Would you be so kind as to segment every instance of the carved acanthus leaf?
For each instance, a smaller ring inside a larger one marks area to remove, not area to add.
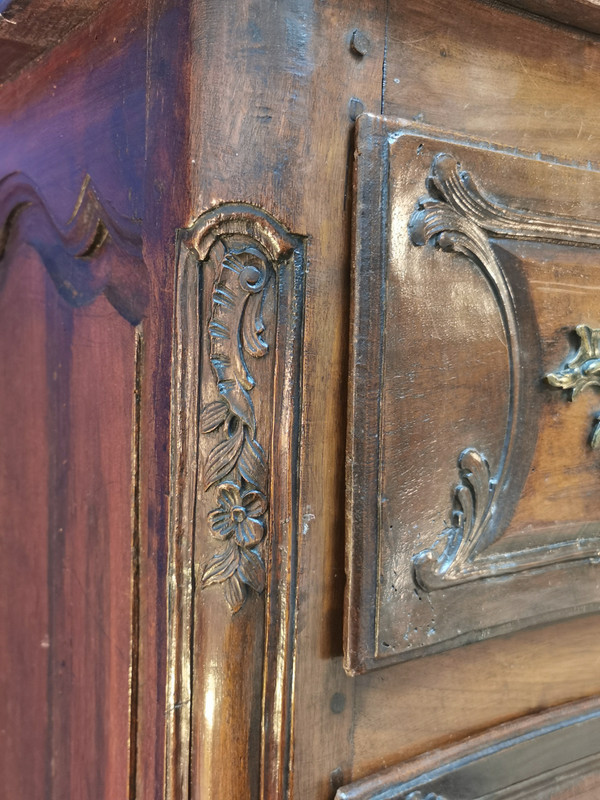
[[[471,447],[464,451],[459,460],[461,483],[456,487],[453,525],[444,530],[432,547],[415,555],[413,562],[416,583],[426,590],[440,588],[450,582],[461,582],[482,577],[473,566],[476,557],[500,535],[496,517],[496,499],[509,474],[514,448],[519,403],[521,396],[519,331],[513,293],[481,223],[483,211],[474,215],[465,187],[472,187],[472,183],[455,158],[447,154],[439,154],[433,160],[430,174],[426,182],[430,194],[420,200],[409,222],[409,234],[414,245],[423,247],[430,242],[441,249],[462,254],[477,265],[493,288],[501,310],[509,354],[510,376],[508,423],[502,457],[496,474],[492,480],[486,458]],[[488,229],[492,223],[486,216]]]
[[[440,588],[449,583],[458,583],[502,573],[502,568],[481,553],[502,534],[503,521],[500,515],[500,497],[519,459],[517,444],[517,424],[523,408],[522,365],[519,324],[517,320],[514,295],[489,240],[489,236],[600,247],[600,222],[580,220],[506,206],[479,189],[470,175],[451,154],[441,153],[434,157],[426,184],[429,194],[420,200],[409,222],[409,233],[414,245],[421,246],[431,243],[442,249],[463,254],[479,267],[494,290],[504,325],[510,370],[508,421],[504,444],[497,473],[491,478],[486,459],[474,449],[466,449],[458,459],[461,483],[456,487],[452,525],[441,533],[433,547],[414,555],[413,562],[416,583],[426,590]],[[579,351],[561,370],[545,377],[551,385],[570,391],[572,399],[586,387],[600,384],[600,331],[581,324],[576,330],[581,340]],[[600,419],[597,419],[590,439],[592,447],[600,447]]]
[[[413,560],[417,582],[426,589],[439,588],[454,577],[460,579],[464,567],[477,553],[477,546],[481,539],[484,527],[493,511],[492,503],[496,484],[490,477],[489,464],[483,455],[471,447],[461,454],[458,461],[460,481],[455,489],[454,504],[452,519],[453,524],[442,532],[434,546],[417,554]]]

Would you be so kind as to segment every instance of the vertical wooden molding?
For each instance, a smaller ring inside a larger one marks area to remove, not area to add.
[[[304,238],[291,234],[264,211],[245,204],[227,204],[206,212],[189,228],[178,232],[172,405],[171,482],[168,582],[168,663],[166,765],[166,797],[172,800],[207,794],[214,798],[238,796],[284,798],[289,754],[291,673],[293,646],[296,538],[298,526],[297,471],[304,257]]]

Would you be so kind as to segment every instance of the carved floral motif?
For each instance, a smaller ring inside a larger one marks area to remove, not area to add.
[[[545,378],[549,384],[569,392],[569,401],[574,400],[580,392],[589,387],[600,386],[600,330],[594,329],[587,325],[581,324],[576,327],[575,331],[580,340],[578,350],[575,356],[565,364],[563,368],[557,372],[547,374]],[[590,442],[592,448],[597,449],[600,445],[600,417],[597,417],[593,427]]]
[[[210,362],[220,397],[203,408],[200,417],[200,429],[203,435],[219,431],[221,438],[208,454],[204,464],[203,479],[205,492],[217,485],[217,507],[210,512],[208,520],[213,537],[226,545],[207,562],[202,575],[202,587],[222,582],[228,604],[234,613],[242,607],[249,587],[260,594],[265,588],[265,569],[263,560],[257,549],[265,535],[264,516],[267,510],[265,453],[257,438],[257,423],[251,395],[255,382],[246,362],[247,357],[260,358],[267,353],[262,312],[264,293],[272,272],[268,258],[259,247],[239,236],[232,241],[220,240],[214,244],[212,256],[218,268],[212,294],[211,315],[208,325]]]

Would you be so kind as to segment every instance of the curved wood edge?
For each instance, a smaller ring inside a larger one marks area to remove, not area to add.
[[[528,780],[543,777],[543,773],[536,774],[536,755],[544,754],[553,770],[565,771],[573,765],[581,765],[578,773],[583,775],[590,766],[597,770],[600,751],[600,698],[591,698],[550,709],[505,723],[442,749],[432,751],[403,763],[388,768],[339,789],[334,800],[411,800],[415,800],[421,793],[423,798],[438,797],[444,800],[457,800],[462,796],[459,788],[449,791],[444,786],[460,787],[460,770],[471,769],[471,774],[479,766],[489,777],[494,758],[510,756],[509,750],[519,754],[518,764],[532,774],[524,779],[518,769],[499,769],[500,781],[505,780],[504,785],[494,790],[494,794],[487,794],[488,789],[481,789],[487,798],[495,795],[495,791],[502,791],[513,784],[525,785]],[[539,795],[525,793],[521,797],[534,797]]]
[[[149,300],[149,275],[142,257],[142,241],[138,222],[120,216],[101,200],[88,174],[84,179],[70,219],[62,225],[54,218],[45,199],[33,181],[23,173],[14,172],[0,180],[0,289],[5,282],[13,254],[19,241],[24,241],[36,250],[59,293],[73,307],[86,306],[103,293],[118,312],[134,326],[143,319]]]

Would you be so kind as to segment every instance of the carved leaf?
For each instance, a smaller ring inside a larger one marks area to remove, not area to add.
[[[579,349],[575,356],[558,372],[550,373],[545,376],[546,381],[551,385],[570,392],[569,400],[574,400],[580,392],[589,387],[600,386],[600,329],[592,329],[589,325],[579,324],[575,330],[580,339]],[[600,445],[600,424],[597,420],[593,427],[589,445],[596,450]]]
[[[239,550],[234,543],[229,542],[223,552],[215,554],[207,564],[204,570],[201,581],[202,586],[206,586],[217,583],[221,583],[228,580],[237,570],[239,562]]]
[[[242,325],[242,331],[244,346],[247,353],[254,357],[261,357],[265,355],[268,350],[268,345],[262,337],[265,329],[262,317],[262,305],[265,293],[261,292],[249,296],[248,298]]]
[[[577,376],[574,370],[566,369],[558,373],[550,373],[546,375],[546,380],[553,386],[564,389],[570,389],[576,386]]]
[[[241,549],[239,556],[238,574],[243,582],[248,585],[258,593],[263,592],[265,585],[265,569],[264,564],[260,556],[252,550],[248,549]]]
[[[245,601],[246,595],[246,589],[236,572],[229,578],[225,584],[224,589],[225,598],[233,613],[239,611]]]
[[[202,433],[208,433],[214,430],[224,423],[227,418],[229,411],[227,403],[222,400],[218,400],[210,403],[202,409],[200,416],[200,428]]]
[[[263,450],[259,443],[246,433],[239,460],[238,465],[241,474],[246,481],[261,489],[266,483],[267,473]]]
[[[251,431],[254,436],[256,423],[253,405],[249,394],[239,381],[237,375],[234,376],[232,371],[228,365],[223,366],[221,362],[217,363],[216,359],[210,358],[218,378],[218,388],[220,393],[225,399],[232,414],[240,419]]]
[[[216,445],[210,452],[205,465],[204,472],[204,485],[206,491],[214,484],[226,476],[235,468],[237,460],[240,454],[244,440],[244,428],[239,424],[232,436]]]

